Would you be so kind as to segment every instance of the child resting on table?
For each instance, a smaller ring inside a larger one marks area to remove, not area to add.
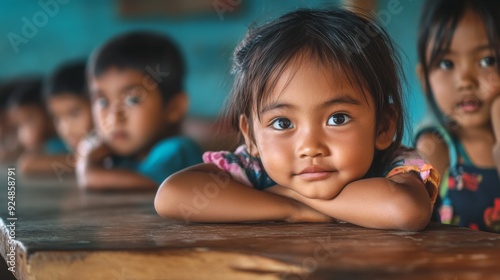
[[[62,141],[57,135],[51,119],[46,109],[42,92],[42,79],[38,78],[27,78],[19,81],[19,85],[10,93],[7,107],[8,116],[12,126],[16,128],[18,140],[23,150],[22,154],[17,161],[18,168],[21,173],[27,175],[54,175],[53,163],[64,162],[68,150]]]
[[[21,147],[17,139],[17,132],[15,128],[9,120],[7,107],[10,94],[19,86],[20,86],[21,82],[16,79],[4,81],[0,86],[0,162],[7,163],[15,162],[15,161],[19,156],[21,152]]]
[[[412,230],[422,230],[429,221],[439,181],[437,172],[414,152],[401,146],[404,126],[404,114],[401,94],[399,61],[390,39],[382,27],[367,19],[342,9],[326,10],[297,10],[249,31],[234,53],[233,71],[235,80],[228,110],[232,126],[240,129],[246,143],[233,153],[224,151],[204,153],[204,163],[182,170],[166,179],[156,195],[155,207],[160,216],[202,222],[235,222],[256,221],[323,222],[337,219],[370,228]]]
[[[46,82],[44,90],[46,104],[51,115],[58,134],[71,150],[75,151],[80,141],[92,130],[93,126],[90,102],[87,91],[85,65],[85,61],[72,61],[61,65],[55,70]]]
[[[429,104],[436,117],[433,121],[422,125],[416,135],[416,146],[429,161],[433,164],[443,177],[439,199],[436,204],[442,222],[488,231],[500,232],[500,181],[499,176],[500,162],[500,65],[497,61],[500,56],[500,2],[491,0],[429,0],[424,5],[420,22],[418,45],[419,63],[417,70]]]
[[[88,68],[89,88],[96,131],[95,135],[83,141],[78,148],[77,177],[80,186],[89,189],[155,189],[170,174],[201,161],[201,150],[193,140],[180,135],[180,126],[188,105],[188,96],[183,92],[184,66],[180,51],[171,40],[161,34],[146,32],[131,32],[112,39],[94,53],[90,60]]]

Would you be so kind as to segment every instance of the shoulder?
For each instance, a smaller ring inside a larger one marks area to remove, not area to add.
[[[182,162],[186,162],[194,164],[201,163],[202,151],[198,144],[193,140],[187,137],[180,136],[178,137],[173,137],[161,140],[151,149],[149,153],[145,162],[169,162],[177,158]]]
[[[66,145],[60,138],[56,137],[47,140],[44,144],[44,151],[45,153],[54,155],[55,154],[64,154],[69,152],[69,151]]]
[[[164,139],[155,144],[151,150],[149,154],[162,153],[178,153],[181,151],[190,151],[197,152],[201,154],[201,149],[197,143],[193,140],[187,137],[181,136],[173,137]]]
[[[440,183],[440,174],[437,169],[424,158],[420,154],[417,150],[405,147],[401,147],[395,152],[393,161],[388,171],[385,176],[388,178],[399,174],[410,173],[416,173],[424,184],[431,199],[434,202],[437,196]]]
[[[454,149],[453,141],[451,140],[451,136],[444,134],[440,131],[436,130],[429,130],[420,134],[415,144],[416,149],[421,153],[423,157],[427,160],[437,169],[440,174],[444,174],[444,173],[449,167],[451,163],[450,156],[455,154],[450,154],[450,150],[453,151]]]
[[[246,185],[254,187],[258,189],[264,189],[276,184],[268,177],[268,176],[264,169],[260,160],[252,156],[247,150],[245,145],[240,145],[234,153],[226,151],[206,152],[203,155],[203,161],[206,163],[210,163],[227,172],[236,180]]]

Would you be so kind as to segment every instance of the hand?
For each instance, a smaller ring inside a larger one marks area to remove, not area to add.
[[[500,174],[500,96],[497,96],[493,101],[491,111],[491,118],[493,130],[495,137],[495,144],[493,147],[493,156],[498,172],[499,176]]]
[[[83,160],[89,163],[102,163],[105,159],[111,155],[111,151],[109,147],[102,141],[102,138],[97,135],[90,135],[80,142],[77,149],[78,158]]]
[[[265,191],[272,193],[289,198],[293,200],[296,207],[296,211],[287,219],[287,222],[335,222],[335,219],[308,206],[300,202],[300,198],[306,198],[294,191],[288,188],[278,185],[269,188]]]
[[[493,100],[491,110],[491,118],[493,129],[493,130],[495,137],[497,143],[500,142],[500,95]]]
[[[292,223],[304,222],[319,223],[323,223],[336,222],[336,220],[332,217],[318,211],[300,202],[296,201],[295,202],[297,209],[286,221]]]

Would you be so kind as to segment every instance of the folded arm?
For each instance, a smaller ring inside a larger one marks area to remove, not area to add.
[[[57,175],[57,169],[62,166],[69,170],[74,170],[68,166],[74,167],[74,162],[68,161],[68,155],[65,154],[61,155],[48,155],[37,153],[25,153],[19,158],[17,162],[17,166],[20,172],[27,175]]]
[[[191,222],[247,222],[270,221],[307,222],[327,222],[333,219],[303,204],[289,198],[258,190],[242,184],[231,178],[229,174],[219,169],[213,164],[201,164],[183,170],[172,175],[163,182],[155,198],[155,209],[161,216]]]
[[[103,164],[105,158],[111,154],[109,148],[97,139],[85,141],[82,141],[78,149],[78,158],[76,168],[76,172],[78,184],[81,188],[93,190],[154,190],[157,186],[154,181],[132,170],[118,169],[117,168],[111,169],[105,168]]]
[[[346,185],[342,191],[334,198],[330,200],[312,199],[307,198],[289,189],[279,186],[273,187],[271,191],[297,200],[319,211],[337,219],[365,227],[383,229],[408,230],[414,231],[423,229],[428,223],[430,219],[432,211],[432,203],[424,184],[415,172],[395,175],[389,178],[374,178],[358,180]]]

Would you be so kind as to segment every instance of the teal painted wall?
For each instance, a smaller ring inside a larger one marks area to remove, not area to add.
[[[124,19],[119,16],[116,1],[87,0],[56,0],[26,1],[7,0],[2,2],[0,12],[0,80],[28,73],[48,73],[65,60],[88,56],[94,48],[115,35],[129,30],[144,29],[156,30],[170,35],[181,47],[187,62],[188,74],[186,87],[191,99],[190,114],[201,116],[215,116],[219,111],[227,94],[231,81],[229,74],[232,51],[245,32],[248,26],[255,21],[261,22],[292,9],[300,7],[315,7],[340,2],[328,0],[291,0],[287,1],[273,0],[241,0],[241,9],[238,13],[225,12],[222,21],[215,9],[204,14],[171,18],[160,17],[152,19]],[[416,60],[416,26],[421,1],[403,0],[379,0],[378,12],[383,23],[398,44],[402,53],[408,83],[405,88],[408,94],[410,119],[413,124],[425,114],[425,106],[414,72]],[[58,3],[57,8],[51,6],[52,13],[48,13],[40,3]],[[17,45],[12,43],[14,33],[26,39]],[[26,30],[22,31],[27,25],[26,21],[32,23],[37,30]]]
[[[417,64],[417,52],[416,48],[417,44],[418,23],[423,1],[419,0],[379,0],[378,13],[380,21],[387,29],[399,48],[403,64],[403,69],[407,80],[404,86],[406,97],[406,105],[409,122],[411,127],[406,136],[405,143],[410,145],[412,136],[412,131],[416,124],[423,119],[427,111],[426,102],[417,77],[415,69]]]

